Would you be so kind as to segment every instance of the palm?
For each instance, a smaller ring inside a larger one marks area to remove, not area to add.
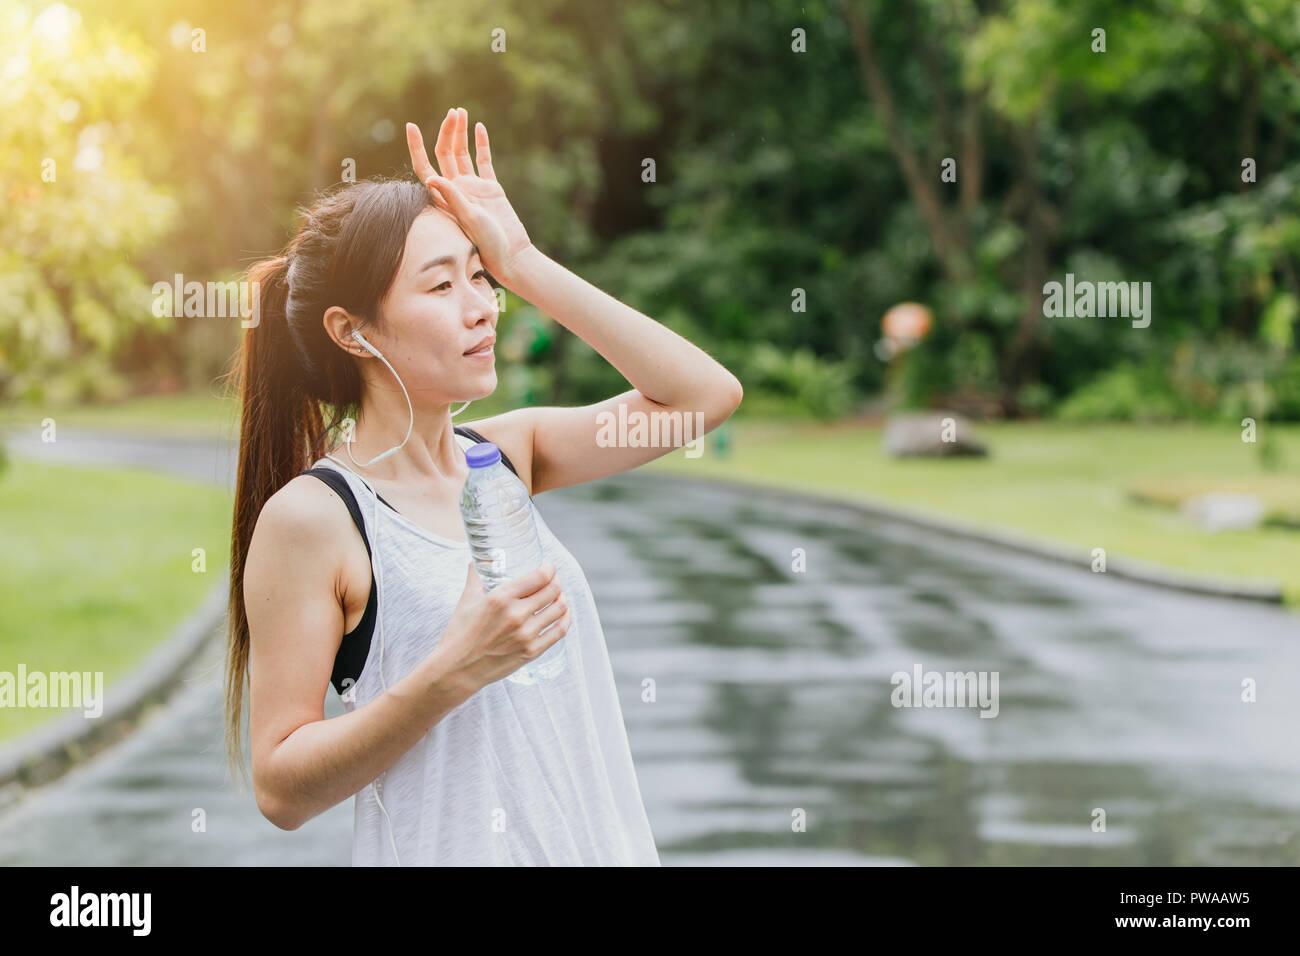
[[[478,248],[485,267],[499,278],[506,274],[514,257],[531,245],[527,232],[511,205],[493,170],[486,128],[480,122],[476,129],[476,146],[477,174],[470,160],[467,136],[468,115],[463,109],[449,110],[441,126],[435,148],[435,155],[443,172],[440,178],[429,161],[419,129],[413,124],[407,125],[408,141],[414,172],[429,186],[437,205],[455,217]]]
[[[503,243],[507,253],[515,252],[529,243],[526,231],[506,196],[503,187],[497,182],[484,179],[477,175],[460,175],[453,178],[453,182],[480,212],[478,227],[492,230]]]

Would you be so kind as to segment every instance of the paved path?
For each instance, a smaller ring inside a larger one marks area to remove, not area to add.
[[[538,507],[585,568],[601,612],[644,798],[664,864],[1300,864],[1300,632],[1296,615],[1267,605],[1181,594],[1063,568],[862,515],[850,508],[642,473],[539,495]],[[0,864],[349,864],[351,799],[288,834],[261,819],[250,794],[234,792],[225,777],[221,746],[220,647],[215,640],[181,692],[136,735],[0,816]],[[205,444],[82,437],[60,429],[57,454],[67,459],[130,462],[197,477],[229,481],[230,455]],[[892,675],[921,670],[998,673],[998,717],[984,720],[975,708],[895,707]],[[657,702],[640,701],[641,679],[656,678]],[[1240,700],[1244,678],[1257,681],[1256,703]],[[1092,830],[1095,807],[1107,811],[1106,832]],[[191,829],[195,809],[206,812],[206,833]],[[806,554],[806,571],[791,570],[795,547]],[[806,832],[792,832],[791,818],[806,813]],[[10,441],[15,455],[41,450]],[[327,716],[343,712],[331,691]]]

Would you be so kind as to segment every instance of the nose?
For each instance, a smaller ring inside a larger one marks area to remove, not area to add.
[[[465,286],[466,291],[462,300],[466,321],[471,325],[476,325],[485,318],[491,320],[499,313],[498,304],[494,289],[480,292],[473,284]]]

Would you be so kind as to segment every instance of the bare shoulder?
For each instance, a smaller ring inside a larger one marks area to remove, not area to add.
[[[307,475],[300,475],[293,478],[267,500],[256,521],[245,566],[244,590],[246,594],[268,576],[281,578],[289,567],[303,569],[337,568],[343,564],[344,550],[352,524],[345,505],[333,489],[317,478]]]
[[[539,408],[525,407],[464,424],[498,446],[514,465],[531,496],[533,492],[533,436]]]
[[[317,478],[309,475],[300,475],[293,478],[267,500],[255,524],[254,539],[265,529],[265,538],[288,543],[299,541],[312,544],[335,537],[338,529],[350,523],[346,507],[334,490]]]

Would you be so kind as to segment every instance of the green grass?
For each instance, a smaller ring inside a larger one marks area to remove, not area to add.
[[[1266,475],[1202,478],[1169,477],[1155,480],[1149,479],[1134,483],[1132,494],[1141,501],[1173,508],[1181,507],[1194,497],[1209,493],[1250,495],[1259,499],[1264,508],[1264,521],[1300,529],[1300,483],[1292,475],[1270,474]]]
[[[131,469],[54,466],[14,459],[0,477],[0,657],[0,670],[15,672],[20,661],[31,671],[103,671],[106,692],[114,680],[132,670],[200,604],[228,565],[231,499],[223,489]],[[0,708],[0,740],[11,738],[66,712],[54,709]],[[206,550],[206,574],[192,571],[192,549]]]
[[[1288,604],[1300,604],[1300,530],[1273,527],[1217,534],[1200,530],[1173,509],[1138,502],[1132,489],[1167,480],[1204,482],[1207,487],[1267,487],[1270,500],[1295,501],[1300,492],[1300,427],[1278,426],[1282,469],[1267,473],[1258,464],[1255,445],[1242,443],[1238,426],[1201,424],[1158,425],[1029,423],[976,425],[976,432],[991,448],[988,459],[892,460],[881,449],[881,428],[855,424],[779,423],[738,418],[730,422],[730,458],[718,458],[711,443],[703,456],[690,460],[679,450],[651,464],[649,468],[840,495],[851,500],[890,505],[1081,549],[1081,558],[1101,546],[1109,558],[1127,557],[1212,576],[1281,581]]]

